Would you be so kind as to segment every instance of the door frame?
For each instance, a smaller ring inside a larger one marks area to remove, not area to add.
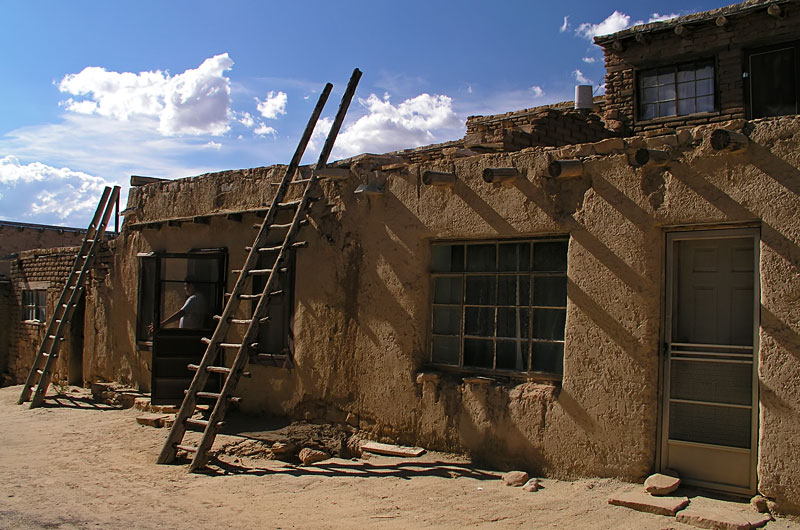
[[[712,229],[680,230],[676,228],[666,233],[665,248],[664,306],[662,323],[663,327],[660,370],[662,375],[659,387],[659,411],[660,417],[657,442],[657,468],[664,471],[667,460],[669,425],[669,399],[670,377],[668,347],[671,340],[675,279],[675,242],[684,240],[752,238],[754,251],[753,261],[753,345],[752,384],[751,389],[752,397],[750,457],[750,487],[744,488],[719,483],[688,479],[682,479],[683,483],[715,490],[738,494],[751,495],[757,491],[757,472],[760,394],[758,370],[759,364],[760,300],[760,227],[745,227],[725,228],[721,227]]]

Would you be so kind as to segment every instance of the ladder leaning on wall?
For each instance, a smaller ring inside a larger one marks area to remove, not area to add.
[[[276,288],[280,272],[284,272],[291,248],[305,246],[304,242],[295,240],[301,226],[305,224],[311,201],[311,192],[317,178],[317,172],[325,166],[361,75],[359,70],[355,69],[342,98],[339,108],[314,170],[309,178],[294,179],[301,159],[332,88],[329,82],[322,93],[275,195],[252,246],[248,248],[248,255],[241,270],[236,271],[238,278],[221,315],[215,317],[218,323],[210,339],[202,339],[208,345],[199,365],[188,365],[196,373],[185,396],[167,440],[157,460],[158,464],[168,464],[176,458],[178,449],[194,455],[188,470],[194,471],[204,467],[208,459],[207,455],[221,426],[229,403],[240,401],[233,393],[257,339],[260,324],[270,325],[266,316],[271,298],[285,294]],[[193,418],[198,398],[210,399],[215,402],[208,420]],[[241,300],[258,300],[251,318],[241,319],[234,316]],[[265,275],[267,279],[261,294],[245,294],[248,278]],[[202,391],[211,373],[223,374],[224,382],[219,393]],[[182,444],[187,427],[202,428],[202,438],[197,446]],[[219,359],[224,359],[223,352],[227,349],[236,350],[236,355],[230,367],[211,365]],[[227,337],[232,325],[246,326],[246,330],[238,342],[231,342]],[[289,185],[303,187],[302,198],[294,201],[285,201]],[[278,225],[275,221],[279,210],[294,210],[292,222]],[[278,231],[286,231],[282,243],[276,246],[267,244],[268,234]],[[259,256],[267,257],[270,263],[269,268],[258,268]]]
[[[35,408],[42,404],[53,375],[54,361],[58,358],[59,350],[84,290],[84,280],[93,263],[97,251],[104,236],[106,227],[119,197],[120,186],[105,187],[93,218],[89,226],[64,287],[52,315],[49,320],[44,337],[39,347],[29,374],[18,400],[18,405],[30,400],[30,408]]]

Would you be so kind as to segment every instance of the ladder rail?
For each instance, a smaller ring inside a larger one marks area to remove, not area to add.
[[[98,226],[102,215],[112,191],[112,187],[105,187],[95,212],[87,230],[73,264],[72,268],[46,327],[44,336],[37,350],[32,367],[27,378],[17,403],[22,404],[30,399],[32,392],[31,388],[36,380],[41,361],[50,350],[54,349],[53,345],[61,342],[56,339],[50,339],[54,334],[58,338],[58,331],[66,319],[69,304],[65,309],[65,302],[72,297],[77,288],[76,275],[81,262],[85,262],[85,257],[90,247],[89,243],[96,235]],[[47,346],[48,341],[52,341],[50,347]],[[46,367],[42,367],[42,372],[46,371]]]
[[[266,314],[269,307],[270,293],[275,282],[280,274],[280,270],[301,225],[301,221],[307,214],[307,210],[313,188],[316,182],[316,177],[313,172],[306,185],[300,204],[295,212],[291,225],[284,238],[279,252],[276,258],[255,309],[254,314],[235,357],[233,364],[213,409],[189,468],[191,472],[206,466],[208,449],[212,446],[230,402],[230,398],[237,385],[241,373],[248,359],[250,346],[256,338],[259,327],[259,322]],[[325,166],[361,76],[361,71],[355,69],[344,93],[335,118],[317,162],[317,168]],[[276,197],[270,210],[271,213],[280,202]],[[250,253],[256,252],[257,245],[253,245]],[[243,267],[241,275],[245,275],[248,269]],[[267,226],[266,218],[262,230]]]
[[[259,255],[258,248],[266,241],[269,229],[277,214],[277,205],[281,203],[295,174],[316,125],[333,87],[329,82],[324,88],[310,117],[293,156],[287,168],[265,218],[233,288],[232,294],[225,305],[222,314],[185,396],[167,440],[157,460],[160,465],[174,461],[177,451],[175,446],[181,442],[186,430],[185,422],[194,413],[196,406],[196,394],[204,388],[208,378],[207,367],[221,355],[218,344],[222,342],[230,327],[229,320],[238,308],[238,296],[244,292],[248,278],[247,272],[257,264]]]
[[[67,302],[60,320],[53,338],[38,385],[31,399],[30,408],[41,406],[52,378],[52,365],[57,356],[56,354],[65,331],[70,322],[84,289],[84,280],[94,261],[97,249],[101,241],[113,210],[116,199],[119,195],[120,187],[116,185],[112,190],[110,195],[105,203],[103,215],[100,224],[96,227],[90,248],[87,253],[76,258],[76,266],[79,259],[83,259],[83,264],[73,286],[66,284],[63,292],[72,291]]]

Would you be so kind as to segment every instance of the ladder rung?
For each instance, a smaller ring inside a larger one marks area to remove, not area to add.
[[[270,247],[266,247],[260,248],[259,247],[258,252],[262,253],[279,252],[283,247],[281,246],[274,246]],[[297,248],[304,248],[308,246],[308,241],[301,241],[299,242],[291,243],[288,247]],[[249,246],[244,249],[248,252],[252,251],[252,247]]]
[[[218,400],[221,396],[221,393],[205,392],[197,392],[195,396],[199,398],[214,399]],[[230,402],[238,403],[242,401],[242,397],[236,397],[232,396],[227,398]],[[188,390],[184,390],[184,394],[188,394]]]
[[[44,374],[45,373],[44,370],[40,369],[36,369],[36,373],[40,375]]]
[[[186,424],[191,425],[193,425],[205,428],[209,423],[207,420],[191,418],[186,418],[188,419],[184,420]]]
[[[175,447],[176,449],[185,451],[190,452],[197,452],[198,448],[195,446],[176,444]]]
[[[228,319],[228,323],[235,324],[248,324],[252,322],[252,319],[237,319],[229,317]],[[221,315],[213,315],[213,319],[217,321],[219,321],[222,319]]]
[[[278,208],[285,209],[290,209],[296,207],[300,205],[302,201],[300,200],[293,200],[295,201],[290,201],[278,204]]]
[[[260,294],[241,294],[237,297],[241,300],[255,300],[260,299],[262,295]]]
[[[237,349],[241,347],[241,344],[231,343],[226,343],[220,342],[216,345],[221,348]],[[202,337],[200,341],[206,344],[211,344],[211,339],[206,337]]]
[[[299,179],[297,180],[293,180],[288,182],[288,184],[304,184],[308,183],[312,179]],[[271,185],[276,186],[278,186],[282,183],[278,182],[272,182]]]
[[[273,291],[269,293],[269,296],[281,296],[285,294],[286,293],[282,290],[276,290],[278,291]]]
[[[226,374],[230,372],[230,368],[225,367],[213,366],[207,366],[206,371],[210,373],[215,373]],[[187,367],[189,370],[196,371],[199,369],[199,365],[189,364]]]

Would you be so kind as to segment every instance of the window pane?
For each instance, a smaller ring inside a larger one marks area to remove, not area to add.
[[[670,102],[666,102],[659,105],[659,116],[671,116],[676,114],[676,109],[675,100]]]
[[[432,346],[432,362],[451,365],[459,365],[460,359],[460,338],[442,337],[433,337]]]
[[[563,343],[536,342],[532,344],[532,371],[539,371],[557,373],[563,373]]]
[[[530,310],[526,308],[518,308],[514,309],[508,308],[499,308],[497,315],[497,337],[520,338],[529,338],[529,330]]]
[[[432,272],[459,272],[463,271],[464,253],[464,245],[434,245],[432,248]]]
[[[515,243],[513,244],[503,244],[499,245],[499,262],[497,271],[527,271],[530,267],[530,243]]]
[[[669,84],[671,85],[666,85],[658,87],[658,100],[663,101],[675,99],[676,93],[675,85]]]
[[[567,292],[566,277],[560,276],[541,276],[534,278],[534,283],[533,304],[539,306],[566,307]]]
[[[534,246],[534,271],[545,272],[566,272],[567,268],[567,255],[568,243],[564,241],[548,242],[536,243]]]
[[[496,276],[468,276],[466,280],[466,303],[472,305],[493,305],[496,303],[495,290],[495,282]]]
[[[697,96],[703,96],[712,95],[714,91],[714,84],[712,79],[708,79],[702,80],[696,82],[696,90]]]
[[[658,85],[673,84],[675,81],[675,70],[671,66],[666,68],[662,68],[658,70]]]
[[[453,277],[451,278],[436,278],[434,281],[434,297],[433,302],[437,304],[462,304],[462,277]]]
[[[654,102],[658,100],[658,89],[654,87],[652,88],[647,88],[643,90],[642,95],[642,101],[645,103]]]
[[[797,50],[794,46],[766,52],[752,54],[749,58],[752,113],[753,118],[791,114],[797,113],[800,102],[800,95],[797,84],[796,57]]]
[[[467,307],[465,310],[465,335],[489,337],[494,337],[495,315],[495,308],[483,308]]]
[[[713,63],[705,63],[703,64],[698,64],[696,72],[696,79],[708,79],[713,78],[714,70]]]
[[[493,341],[489,340],[473,339],[464,339],[464,366],[487,368],[493,368]]]
[[[496,369],[523,371],[528,371],[528,356],[529,343],[521,341],[496,341],[497,356]]]
[[[648,104],[642,106],[640,118],[644,120],[653,119],[657,117],[657,104]]]
[[[695,82],[690,82],[688,83],[682,83],[678,84],[678,98],[687,98],[695,96]]]
[[[678,115],[682,115],[681,116],[696,113],[695,106],[695,101],[693,97],[692,99],[678,100]]]
[[[35,290],[36,296],[37,299],[36,302],[37,305],[42,307],[42,308],[46,307],[47,301],[47,291],[45,290]]]
[[[696,98],[696,112],[710,112],[714,111],[714,100],[713,96],[708,96],[704,97]]]
[[[496,269],[496,247],[493,243],[486,245],[471,245],[467,246],[467,271],[474,272],[494,272]]]
[[[433,314],[433,333],[436,334],[461,336],[461,307],[440,307],[434,307]]]
[[[533,337],[539,339],[564,340],[565,319],[566,309],[534,309],[533,322]]]
[[[681,65],[678,67],[677,80],[678,82],[691,81],[695,80],[695,64],[688,64],[686,65]]]
[[[657,74],[655,70],[649,70],[641,73],[640,77],[641,87],[653,87],[657,85]]]
[[[516,306],[520,305],[524,306],[529,305],[530,295],[530,277],[527,275],[521,275],[517,276],[502,276],[498,278],[498,305],[509,305]]]

